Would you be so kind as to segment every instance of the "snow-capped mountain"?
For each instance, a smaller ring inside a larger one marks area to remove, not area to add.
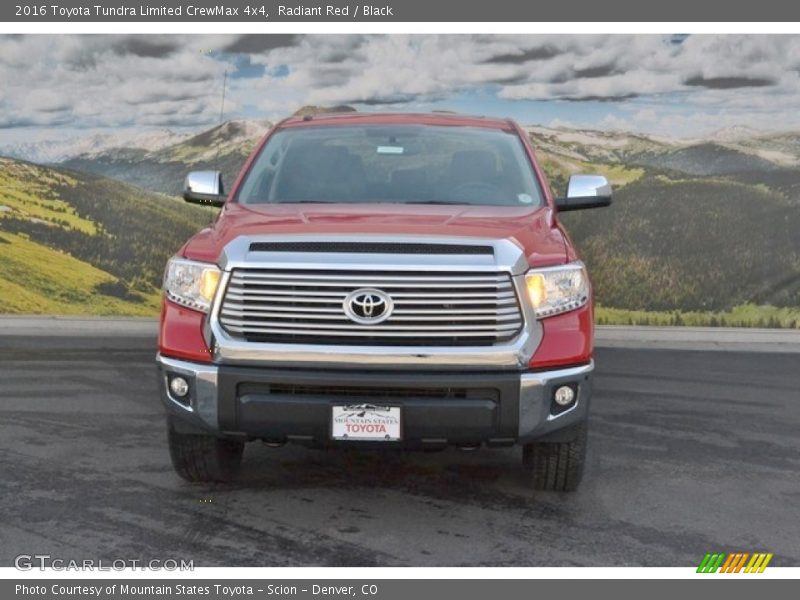
[[[117,148],[129,148],[146,150],[150,152],[179,143],[194,135],[197,131],[187,131],[177,132],[165,129],[137,130],[96,133],[85,136],[78,135],[60,138],[36,139],[20,142],[0,145],[0,155],[7,156],[41,164],[56,163],[62,162],[78,156],[93,157]]]

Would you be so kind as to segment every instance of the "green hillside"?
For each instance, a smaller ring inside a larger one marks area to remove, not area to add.
[[[758,172],[765,173],[782,170],[781,166],[756,154],[714,143],[703,143],[664,152],[643,152],[631,157],[631,161],[638,164],[647,165],[661,169],[669,169],[695,175],[705,175],[709,176],[724,175],[730,175],[743,172]]]
[[[609,209],[563,214],[562,219],[579,248],[592,274],[599,304],[617,308],[662,311],[674,309],[712,311],[727,310],[743,304],[768,304],[785,307],[800,307],[800,212],[782,195],[765,187],[724,180],[684,178],[674,180],[664,176],[649,174],[617,191],[614,203]]]
[[[2,311],[15,313],[129,315],[152,315],[158,311],[160,282],[166,261],[190,235],[208,223],[213,213],[106,178],[40,166],[0,157],[0,285],[3,291]]]
[[[563,194],[570,174],[596,172],[607,175],[616,189],[614,203],[607,209],[562,214],[561,218],[589,268],[595,286],[599,323],[664,325],[726,325],[800,328],[800,174],[788,165],[797,158],[798,144],[791,144],[789,134],[738,141],[733,148],[718,143],[673,145],[626,135],[534,129],[529,131],[542,165],[556,194]]]
[[[112,292],[118,287],[118,280],[112,275],[64,253],[31,241],[24,235],[0,233],[0,284],[3,290],[3,310],[8,313],[34,314],[149,315],[155,314],[159,305],[159,296],[156,292],[128,294],[126,299],[116,297]]]

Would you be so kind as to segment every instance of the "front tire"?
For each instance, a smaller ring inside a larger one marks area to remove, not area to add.
[[[530,478],[534,489],[539,490],[573,492],[578,488],[583,475],[587,446],[588,425],[585,421],[571,427],[574,437],[571,441],[563,442],[536,442],[523,445],[523,465]]]
[[[167,433],[169,449],[173,468],[180,477],[189,482],[225,482],[233,480],[238,472],[241,464],[244,447],[244,443],[220,438],[210,435],[177,432],[170,418],[167,422]]]

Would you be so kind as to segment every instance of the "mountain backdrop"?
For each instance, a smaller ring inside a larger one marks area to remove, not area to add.
[[[244,161],[258,141],[270,127],[270,122],[250,121],[229,121],[221,125],[180,140],[175,143],[151,149],[127,147],[115,147],[89,153],[80,153],[61,160],[61,166],[80,171],[102,175],[121,180],[146,189],[175,196],[180,195],[184,178],[188,171],[210,169],[222,171],[224,183],[231,185]]]
[[[601,172],[615,185],[615,203],[608,209],[564,214],[562,218],[589,267],[596,288],[600,322],[777,326],[800,327],[800,132],[764,133],[743,128],[726,129],[704,139],[679,140],[616,132],[530,126],[527,130],[555,193],[563,192],[570,173]],[[183,204],[177,198],[188,170],[219,168],[230,185],[249,152],[271,125],[265,121],[232,121],[191,135],[166,132],[116,145],[103,138],[54,147],[5,148],[19,158],[0,158],[0,283],[5,291],[2,311],[13,312],[112,314],[153,314],[157,310],[159,282],[165,261],[186,238],[213,218],[213,211]],[[304,107],[305,114],[325,109]]]

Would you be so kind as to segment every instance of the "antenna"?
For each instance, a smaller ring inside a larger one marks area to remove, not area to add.
[[[227,79],[227,67],[224,72],[221,103],[220,111],[219,126],[221,128],[224,122],[224,113]],[[220,172],[220,193],[224,192],[221,171],[219,165],[219,160],[221,149],[221,141],[218,145],[214,162],[216,170]]]
[[[224,116],[224,108],[226,92],[227,76],[227,67],[224,72],[223,84],[222,89],[222,95],[220,113],[220,125],[222,125]]]

